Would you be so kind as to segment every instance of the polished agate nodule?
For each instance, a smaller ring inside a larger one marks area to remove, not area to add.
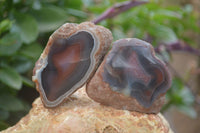
[[[87,93],[90,97],[96,101],[106,105],[112,106],[116,108],[121,109],[133,110],[146,113],[158,113],[164,103],[165,98],[164,96],[166,92],[169,88],[171,83],[170,75],[164,63],[158,59],[155,55],[153,48],[150,44],[144,41],[138,39],[132,38],[122,39],[114,42],[113,47],[106,57],[94,76],[91,80],[87,86]]]
[[[67,23],[63,25],[51,35],[48,42],[46,47],[36,64],[33,73],[33,80],[36,84],[37,89],[40,93],[43,102],[46,107],[54,107],[60,104],[64,99],[70,95],[88,81],[91,77],[97,68],[97,67],[107,51],[112,41],[112,36],[109,30],[101,26],[97,26],[89,22],[85,22],[80,24]]]

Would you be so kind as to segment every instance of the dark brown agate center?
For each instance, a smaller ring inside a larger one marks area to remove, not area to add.
[[[145,42],[138,39],[123,39],[115,42],[112,49],[107,57],[104,67],[103,80],[110,85],[111,89],[118,92],[122,93],[125,95],[130,96],[136,99],[140,104],[146,108],[150,107],[155,100],[160,96],[164,95],[168,89],[170,85],[170,77],[165,65],[159,59],[155,57],[153,49],[151,45]]]
[[[41,80],[43,89],[45,93],[46,97],[49,101],[54,101],[56,100],[71,89],[72,88],[79,82],[82,80],[90,67],[91,61],[90,56],[92,51],[94,47],[94,41],[93,37],[90,33],[83,31],[81,31],[77,33],[66,39],[59,38],[53,42],[49,52],[47,61],[48,63],[46,67],[43,70],[41,74]]]

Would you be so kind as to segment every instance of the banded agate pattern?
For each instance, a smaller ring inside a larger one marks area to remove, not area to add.
[[[153,48],[150,44],[141,40],[133,38],[134,39],[122,39],[114,43],[112,49],[107,57],[104,67],[103,80],[110,85],[112,90],[134,98],[143,106],[147,108],[151,106],[153,103],[159,96],[164,95],[169,88],[170,84],[170,79],[168,71],[164,63],[162,62],[155,56]]]
[[[77,84],[83,79],[87,78],[88,72],[90,68],[91,70],[91,57],[90,57],[94,48],[94,40],[91,34],[87,32],[83,31],[82,31],[75,34],[68,38],[64,39],[58,39],[54,41],[50,50],[48,57],[48,64],[43,70],[41,74],[41,80],[44,91],[48,100],[50,101],[54,101],[67,92]]]
[[[55,107],[62,103],[66,99],[78,89],[88,82],[89,80],[94,74],[99,65],[103,59],[109,48],[113,39],[110,31],[102,26],[98,26],[90,22],[84,22],[80,24],[71,23],[67,23],[63,25],[59,28],[51,35],[47,44],[43,52],[40,57],[36,63],[33,71],[33,75],[32,79],[36,84],[36,88],[40,94],[43,103],[45,107]]]

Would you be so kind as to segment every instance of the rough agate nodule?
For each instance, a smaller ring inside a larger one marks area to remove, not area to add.
[[[106,53],[112,42],[112,37],[111,32],[107,29],[101,26],[97,26],[89,22],[85,22],[80,24],[67,23],[63,25],[51,35],[48,42],[46,47],[37,62],[33,71],[33,80],[36,84],[36,87],[40,94],[41,98],[43,102],[46,107],[54,107],[58,105],[66,98],[83,85],[91,78],[100,62]]]
[[[98,102],[107,105],[120,109],[132,110],[147,113],[158,113],[164,103],[165,98],[164,96],[171,84],[171,78],[167,68],[165,64],[155,56],[154,50],[151,44],[141,40],[133,38],[129,38],[123,39],[114,42],[113,47],[106,57],[105,57],[103,62],[87,86],[87,93],[89,97]]]

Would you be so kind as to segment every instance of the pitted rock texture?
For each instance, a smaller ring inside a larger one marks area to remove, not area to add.
[[[170,128],[169,125],[165,119],[160,113],[156,115],[154,114],[147,114],[135,112],[124,110],[118,110],[111,107],[104,106],[100,104],[95,102],[89,98],[85,92],[85,88],[82,88],[73,94],[68,101],[64,102],[58,107],[49,109],[44,107],[40,98],[38,98],[34,101],[33,106],[28,115],[21,119],[15,126],[11,127],[6,130],[2,131],[2,133],[173,133]]]

